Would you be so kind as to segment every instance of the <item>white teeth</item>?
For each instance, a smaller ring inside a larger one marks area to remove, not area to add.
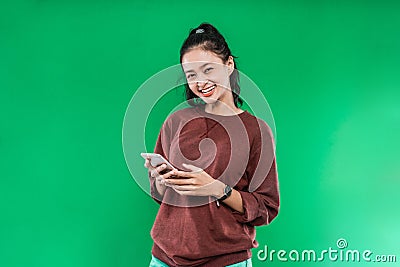
[[[203,93],[207,93],[214,89],[215,88],[215,84],[214,86],[212,86],[205,90],[204,89],[200,91]]]

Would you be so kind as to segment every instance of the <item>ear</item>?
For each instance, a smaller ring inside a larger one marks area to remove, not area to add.
[[[235,64],[232,56],[229,56],[227,61],[226,64],[228,68],[228,72],[230,76],[233,72],[235,67]]]

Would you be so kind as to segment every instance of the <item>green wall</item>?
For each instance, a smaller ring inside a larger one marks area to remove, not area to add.
[[[0,6],[0,212],[0,266],[8,267],[65,266],[81,267],[120,266],[145,266],[149,263],[152,241],[149,234],[158,206],[134,181],[126,165],[122,148],[121,134],[125,110],[136,89],[153,74],[179,62],[179,49],[189,30],[204,21],[212,22],[224,35],[238,59],[238,67],[258,85],[266,97],[274,115],[276,126],[277,159],[282,201],[280,214],[271,225],[257,228],[257,238],[261,247],[254,249],[253,266],[334,266],[363,265],[382,266],[378,263],[317,262],[299,262],[259,261],[255,255],[261,248],[293,250],[336,248],[338,238],[346,239],[349,249],[370,250],[377,254],[395,254],[400,262],[400,200],[398,192],[400,188],[400,2],[396,1],[156,1],[38,1],[1,1]],[[161,122],[168,112],[166,107],[148,136],[156,136]],[[149,138],[149,144],[154,144],[154,138]],[[175,102],[182,101],[179,94]]]

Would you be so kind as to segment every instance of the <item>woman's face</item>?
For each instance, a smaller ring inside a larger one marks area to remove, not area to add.
[[[234,66],[233,58],[230,56],[227,62],[223,63],[222,59],[215,54],[209,51],[206,51],[200,48],[196,48],[184,54],[182,58],[182,67],[186,77],[189,87],[193,93],[202,99],[205,103],[210,104],[220,101],[230,104],[229,101],[233,102],[233,97],[231,92],[229,76],[233,72]]]

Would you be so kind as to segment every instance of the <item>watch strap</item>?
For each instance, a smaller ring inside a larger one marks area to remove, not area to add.
[[[219,197],[218,201],[222,201],[226,199],[231,195],[232,191],[232,187],[228,185],[226,185],[224,189],[224,194],[220,199]]]

